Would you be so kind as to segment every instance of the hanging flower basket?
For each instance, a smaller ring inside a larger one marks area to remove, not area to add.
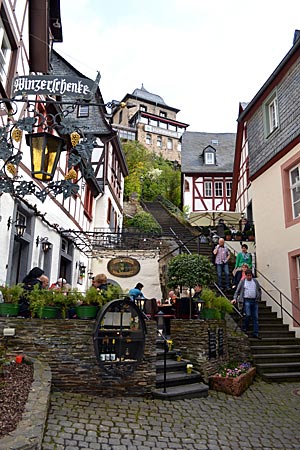
[[[225,366],[218,374],[209,377],[209,383],[210,389],[223,392],[230,395],[239,396],[253,383],[254,378],[256,374],[256,367],[249,367],[249,363],[243,363],[234,368],[229,368]]]

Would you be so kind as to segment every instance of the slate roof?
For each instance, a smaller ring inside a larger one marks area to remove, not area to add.
[[[181,171],[184,173],[221,173],[225,172],[232,173],[234,158],[236,133],[216,133],[194,132],[186,131],[182,137],[181,160]],[[208,146],[213,147],[216,151],[216,165],[204,165],[203,152]]]
[[[89,117],[83,118],[84,117],[78,118],[76,113],[71,114],[78,122],[80,128],[86,127],[89,133],[97,135],[109,135],[113,132],[105,117],[105,107],[93,106],[89,106]],[[51,59],[51,74],[58,76],[73,76],[90,79],[75,68],[57,52],[53,49]],[[92,102],[103,103],[103,99],[99,87],[97,87],[96,94],[92,97]],[[63,100],[67,101],[69,100],[74,101],[75,97],[70,97],[66,94],[63,95]]]
[[[133,96],[140,99],[144,99],[151,102],[167,106],[162,97],[160,96],[149,92],[144,88],[143,83],[141,89],[136,88],[133,92],[132,95]]]
[[[181,110],[168,105],[167,105],[161,96],[151,93],[144,88],[143,83],[141,87],[142,88],[136,88],[133,92],[132,94],[126,94],[122,100],[124,102],[132,100],[134,104],[134,99],[136,99],[140,101],[145,101],[145,103],[149,103],[154,105],[163,107],[173,111],[177,113]]]

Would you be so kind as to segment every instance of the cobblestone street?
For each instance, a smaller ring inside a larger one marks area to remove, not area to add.
[[[121,398],[109,399],[66,393],[53,393],[51,397],[51,406],[42,450],[66,450],[85,449],[112,450],[156,450],[161,449],[190,450],[260,450],[295,450],[300,449],[300,383],[269,384],[261,381],[256,381],[241,397],[234,397],[221,393],[210,391],[207,398],[173,401],[149,400],[138,398]]]

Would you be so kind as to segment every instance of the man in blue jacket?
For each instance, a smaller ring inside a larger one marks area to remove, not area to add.
[[[259,335],[258,314],[258,303],[261,299],[261,288],[257,280],[253,278],[252,272],[249,268],[245,271],[246,278],[240,281],[234,294],[234,297],[232,303],[237,303],[235,302],[243,303],[243,310],[245,315],[243,327],[243,331],[247,333],[249,325],[250,319],[252,317],[253,327],[253,332],[252,337],[260,339]]]

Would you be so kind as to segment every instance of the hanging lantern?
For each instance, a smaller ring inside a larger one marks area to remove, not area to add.
[[[34,133],[26,135],[26,142],[30,147],[32,171],[32,177],[38,180],[46,182],[50,181],[53,179],[59,158],[65,142],[64,139],[48,133]]]

